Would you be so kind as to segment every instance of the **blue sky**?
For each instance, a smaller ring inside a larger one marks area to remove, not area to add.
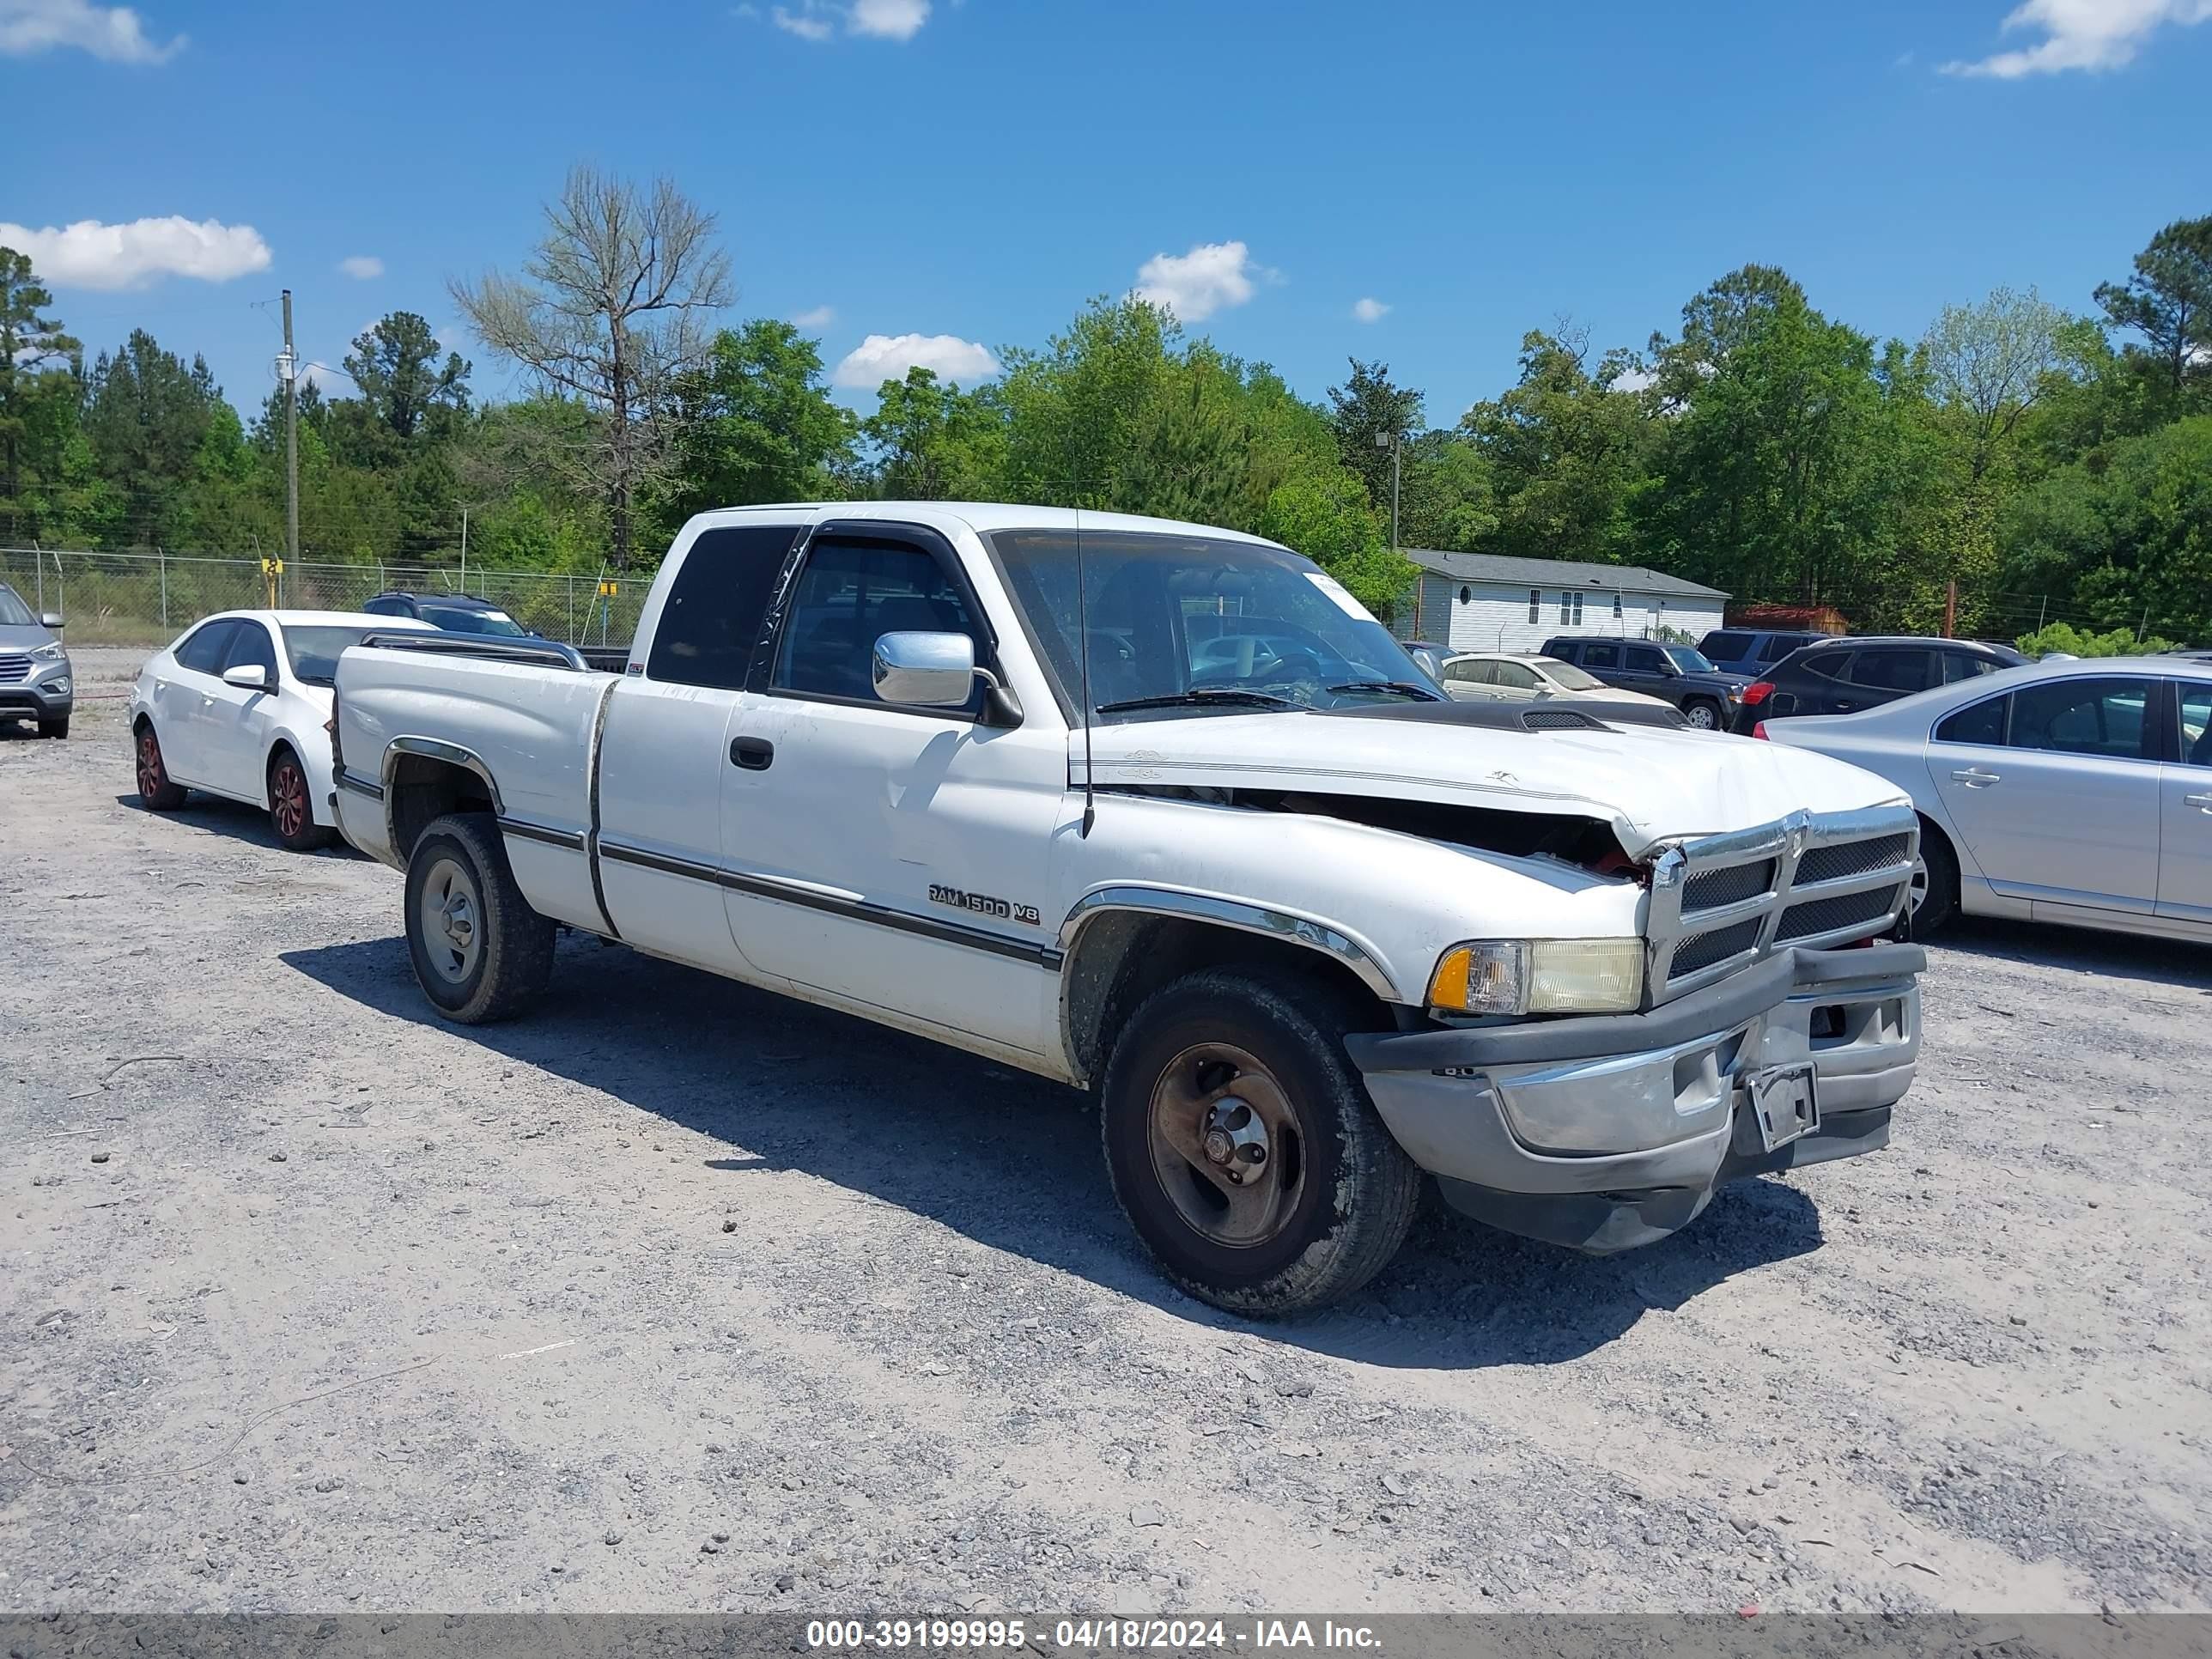
[[[1272,362],[1316,398],[1356,353],[1425,390],[1435,423],[1510,384],[1522,333],[1571,314],[1601,347],[1673,329],[1690,294],[1746,260],[1783,264],[1827,312],[1871,332],[1917,337],[1938,307],[2009,283],[2081,311],[2160,224],[2212,209],[2212,0],[2029,0],[2008,28],[2008,0],[1486,4],[1417,0],[791,0],[782,8],[689,0],[349,5],[0,0],[0,96],[10,159],[0,177],[0,241],[31,242],[70,330],[97,349],[142,324],[172,349],[204,351],[234,401],[250,410],[269,386],[279,288],[294,289],[304,355],[336,364],[361,326],[393,307],[453,323],[447,278],[523,259],[566,167],[585,159],[640,178],[663,171],[719,216],[744,315],[809,316],[832,366],[859,349],[858,379],[913,355],[1040,343],[1091,295],[1149,285],[1229,350]],[[465,338],[487,390],[504,377]],[[934,343],[863,349],[868,336]]]

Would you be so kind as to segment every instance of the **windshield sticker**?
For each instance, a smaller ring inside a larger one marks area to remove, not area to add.
[[[1344,613],[1355,620],[1373,623],[1376,620],[1343,586],[1324,572],[1309,571],[1304,573],[1307,578]]]

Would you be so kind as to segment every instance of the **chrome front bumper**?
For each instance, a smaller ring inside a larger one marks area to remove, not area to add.
[[[1919,1045],[1918,946],[1884,944],[1850,950],[1789,950],[1650,1013],[1349,1037],[1346,1044],[1381,1116],[1413,1160],[1437,1177],[1448,1202],[1492,1224],[1585,1250],[1605,1253],[1652,1241],[1686,1224],[1729,1179],[1875,1151],[1887,1143],[1891,1109],[1911,1085]],[[1812,1066],[1821,1120],[1818,1130],[1768,1151],[1749,1108],[1750,1079],[1800,1064]]]

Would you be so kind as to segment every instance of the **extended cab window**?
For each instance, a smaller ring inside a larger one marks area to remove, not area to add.
[[[776,579],[798,532],[798,526],[747,525],[702,531],[689,549],[663,606],[647,665],[647,677],[656,681],[732,690],[743,688]]]
[[[2154,680],[2116,677],[2063,680],[2021,687],[2014,694],[2008,746],[2125,759],[2154,759],[2155,722],[2149,717]]]
[[[180,666],[208,675],[219,675],[238,623],[234,619],[221,619],[202,625],[174,652],[175,659]]]
[[[962,590],[930,552],[902,544],[841,540],[822,541],[810,550],[783,626],[781,647],[774,684],[781,690],[861,701],[874,701],[872,661],[875,642],[884,633],[908,631],[964,633],[975,641],[977,663],[988,662],[989,650],[971,617]],[[982,684],[979,678],[964,708],[971,714],[980,710]]]

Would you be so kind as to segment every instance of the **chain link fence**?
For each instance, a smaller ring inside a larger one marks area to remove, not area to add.
[[[221,611],[251,608],[355,611],[374,594],[396,589],[424,595],[471,593],[502,609],[523,627],[545,637],[576,645],[625,645],[634,638],[651,575],[620,579],[416,564],[362,564],[286,562],[280,569],[248,559],[0,548],[0,578],[35,610],[63,614],[71,644],[158,644],[170,640],[201,617]]]

